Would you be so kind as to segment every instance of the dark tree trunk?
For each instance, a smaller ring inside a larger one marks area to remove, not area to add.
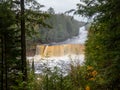
[[[22,52],[21,52],[22,66],[23,80],[23,81],[27,81],[27,69],[26,56],[26,44],[25,31],[25,24],[24,11],[24,0],[21,0],[21,46]]]
[[[3,80],[4,82],[3,78],[3,74],[4,74],[3,70],[4,66],[3,67],[4,56],[4,52],[3,54],[4,50],[4,43],[3,36],[1,36],[1,90],[3,90],[3,82],[4,84]]]
[[[8,90],[8,87],[7,89],[8,85],[7,82],[8,84],[7,80],[7,65],[6,52],[6,46],[7,44],[6,39],[6,35],[4,33],[2,36],[1,42],[2,46],[1,44],[2,53],[1,51],[2,56],[1,67],[1,90]]]
[[[7,34],[5,34],[4,37],[4,56],[5,68],[5,82],[6,90],[8,90],[8,84],[7,71],[7,41],[6,43],[7,39]]]

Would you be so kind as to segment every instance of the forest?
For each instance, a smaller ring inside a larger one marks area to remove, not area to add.
[[[47,19],[46,22],[47,23],[51,26],[53,27],[47,29],[43,27],[44,28],[40,28],[40,38],[37,38],[42,41],[43,41],[43,43],[57,42],[64,41],[69,38],[74,37],[72,36],[77,36],[79,32],[79,28],[83,26],[85,23],[83,22],[78,21],[72,18],[72,16],[68,16],[63,14],[51,14],[50,18]],[[51,37],[52,36],[54,37]]]
[[[31,38],[41,43],[45,43],[62,41],[69,37],[69,38],[77,34],[78,27],[81,22],[71,19],[71,17],[63,14],[57,15],[49,10],[48,12],[41,11],[41,7],[45,7],[36,1],[38,0],[0,0],[0,90],[119,90],[120,88],[120,30],[120,0],[80,0],[80,3],[76,3],[77,10],[73,10],[74,14],[82,16],[88,18],[87,22],[91,25],[88,31],[88,39],[85,44],[85,60],[83,65],[74,65],[74,63],[70,63],[70,70],[66,76],[63,75],[61,70],[57,67],[54,67],[54,71],[51,71],[45,66],[44,74],[40,75],[34,73],[34,63],[30,69],[29,63],[26,59],[26,54],[27,44]],[[53,39],[53,31],[55,37]],[[85,4],[81,4],[81,2],[84,3]],[[63,21],[65,23],[60,23]],[[63,35],[63,30],[65,31]],[[59,19],[59,22],[56,20]]]
[[[35,29],[36,31],[35,33],[37,34],[34,34],[29,37],[30,36],[26,37],[27,39],[27,52],[26,50],[28,57],[30,55],[34,55],[36,51],[35,52],[36,46],[37,45],[48,44],[48,45],[52,43],[55,43],[64,41],[71,38],[75,36],[78,36],[80,27],[84,26],[85,24],[85,22],[76,20],[71,16],[63,14],[64,13],[59,14],[55,14],[55,12],[53,8],[49,8],[47,11],[48,14],[49,12],[49,18],[48,18],[45,20],[46,24],[47,24],[51,27],[47,27],[47,28],[38,24],[38,26],[37,24]],[[29,51],[31,53],[28,55]],[[86,28],[88,27],[86,26],[85,26]]]

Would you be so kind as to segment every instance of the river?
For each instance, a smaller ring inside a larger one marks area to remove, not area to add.
[[[57,43],[55,42],[53,42],[47,45],[46,46],[45,44],[43,49],[38,45],[36,49],[36,55],[33,57],[28,57],[28,58],[31,63],[30,67],[32,64],[31,60],[32,62],[34,59],[35,73],[40,74],[38,73],[43,73],[43,71],[44,71],[46,67],[52,70],[55,68],[53,67],[59,67],[59,69],[62,69],[64,73],[65,74],[69,68],[70,64],[75,64],[73,65],[79,64],[83,64],[84,60],[84,47],[83,49],[84,44],[87,39],[87,30],[86,32],[85,27],[81,27],[79,30],[79,35],[77,36],[75,36],[65,41]],[[74,47],[76,49],[74,50],[73,51]],[[75,51],[76,50],[77,51],[75,54]],[[45,52],[49,52],[48,54]],[[81,52],[79,54],[78,52],[79,52]],[[49,56],[46,55],[50,54],[49,55]],[[47,49],[49,50],[46,50]]]

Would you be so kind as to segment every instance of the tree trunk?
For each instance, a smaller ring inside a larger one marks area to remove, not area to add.
[[[7,63],[7,41],[6,43],[7,39],[7,36],[5,32],[4,39],[4,56],[5,68],[5,82],[6,90],[8,90],[8,77],[7,74],[8,76],[7,71],[8,70]]]
[[[24,0],[21,0],[21,48],[22,52],[21,52],[22,66],[23,80],[23,81],[27,81],[27,69],[26,56],[26,44],[25,31],[25,24],[24,11]]]
[[[4,74],[3,70],[4,66],[3,67],[4,62],[3,64],[4,58],[4,47],[3,36],[1,36],[1,60],[2,58],[1,63],[1,90],[3,90],[3,82],[4,84],[3,80],[4,82],[3,78],[3,74]]]

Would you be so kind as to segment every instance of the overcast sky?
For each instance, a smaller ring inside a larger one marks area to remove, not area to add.
[[[56,13],[64,13],[64,12],[69,10],[72,9],[76,9],[77,8],[76,4],[81,2],[79,1],[81,0],[36,0],[39,1],[40,5],[41,4],[46,6],[42,9],[45,10],[46,10],[50,7],[53,7]],[[76,16],[75,17],[76,19],[80,21],[82,21],[80,20],[84,21],[84,18],[83,18]]]
[[[80,2],[79,0],[38,0],[41,4],[45,5],[48,10],[49,7],[53,7],[54,9],[57,13],[60,12],[64,12],[71,9],[75,9],[76,8],[76,4]]]

